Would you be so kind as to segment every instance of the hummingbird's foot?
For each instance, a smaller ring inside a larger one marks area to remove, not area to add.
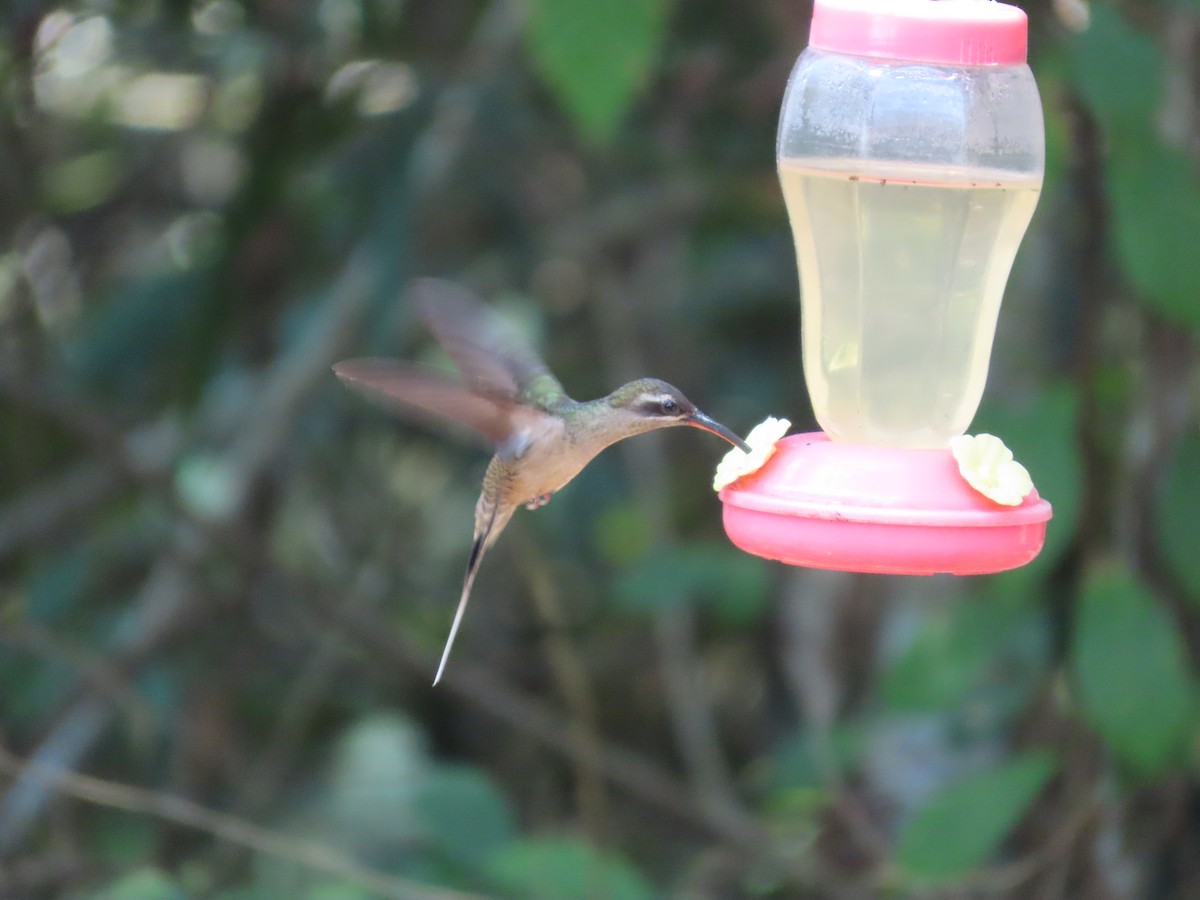
[[[535,510],[547,504],[550,500],[551,494],[548,493],[542,494],[536,496],[525,503],[525,508],[529,510]]]

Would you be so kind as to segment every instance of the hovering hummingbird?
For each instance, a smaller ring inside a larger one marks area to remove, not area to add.
[[[520,505],[535,510],[572,479],[603,449],[624,438],[664,427],[687,425],[714,433],[746,452],[750,448],[735,434],[697,409],[677,388],[660,380],[645,377],[626,384],[604,397],[581,403],[570,398],[539,356],[506,323],[462,288],[435,279],[422,279],[413,284],[421,317],[466,379],[465,383],[414,364],[384,359],[360,359],[338,362],[332,369],[346,384],[401,412],[423,418],[448,419],[475,428],[495,446],[495,454],[487,467],[475,513],[474,537],[461,595],[434,681],[440,682],[482,559]]]

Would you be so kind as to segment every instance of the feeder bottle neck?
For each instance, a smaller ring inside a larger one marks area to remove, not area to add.
[[[1023,65],[1027,57],[1027,17],[1021,8],[992,0],[815,0],[809,42],[811,48],[867,57],[949,65],[976,66]]]

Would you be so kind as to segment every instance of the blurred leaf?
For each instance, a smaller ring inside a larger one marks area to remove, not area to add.
[[[779,742],[765,759],[762,765],[756,766],[755,779],[771,792],[785,794],[815,790],[823,787],[827,781],[826,769],[832,767],[839,771],[846,771],[856,765],[864,749],[865,737],[863,728],[857,722],[834,727],[828,738],[828,746],[823,748],[808,730],[799,730]],[[820,759],[822,753],[828,754],[828,759]]]
[[[1109,129],[1144,129],[1160,102],[1165,58],[1150,37],[1133,28],[1119,11],[1103,4],[1091,4],[1090,27],[1075,35],[1071,44],[1071,74],[1076,87],[1088,105]]]
[[[353,885],[340,882],[322,882],[308,888],[304,894],[304,900],[374,900],[375,895],[363,888]]]
[[[197,272],[146,277],[122,284],[100,311],[90,315],[78,341],[66,351],[74,374],[87,389],[103,389],[119,395],[126,402],[147,397],[160,397],[171,386],[170,371],[179,367],[178,350],[203,310],[207,282]]]
[[[648,900],[654,896],[652,889],[628,863],[610,855],[602,855],[582,841],[568,838],[527,839],[513,843],[493,857],[488,867],[495,883],[506,893],[522,900],[589,900],[600,897],[610,900]]]
[[[1193,161],[1161,142],[1157,120],[1163,97],[1165,57],[1152,39],[1136,29],[1115,9],[1093,4],[1091,26],[1074,39],[1071,70],[1075,86],[1108,131],[1111,145],[1105,175],[1112,204],[1112,225],[1123,268],[1137,290],[1162,313],[1193,326],[1200,325],[1200,305],[1195,303],[1195,287],[1200,281],[1200,256],[1194,251],[1195,235],[1200,233],[1200,176]]]
[[[979,685],[989,668],[1012,640],[1015,632],[1029,622],[1029,606],[1020,596],[988,596],[954,605],[947,613],[927,619],[924,628],[907,651],[900,656],[885,674],[881,686],[881,697],[894,709],[905,712],[935,711],[960,705]]]
[[[593,142],[611,139],[635,94],[648,77],[666,28],[667,0],[527,0],[530,11],[528,39],[532,55],[543,77],[550,84],[584,136]]]
[[[767,583],[767,566],[763,560],[746,554],[727,544],[715,541],[695,541],[653,551],[629,565],[617,584],[616,595],[618,602],[628,610],[651,614],[694,600],[704,601],[716,615],[731,623],[743,624],[755,621],[765,606]]]
[[[121,160],[116,152],[102,149],[47,168],[44,173],[43,193],[48,207],[59,214],[74,213],[93,207],[107,199],[116,189],[121,172]]]
[[[1033,801],[1055,769],[1057,764],[1050,755],[1042,753],[1022,754],[995,769],[967,777],[940,792],[900,830],[896,861],[905,870],[921,879],[936,881],[952,880],[985,862],[995,851]]]
[[[415,807],[426,837],[437,851],[453,864],[469,872],[479,870],[492,853],[516,837],[516,824],[507,802],[483,774],[469,768],[443,768],[432,773],[422,782],[415,800]]]
[[[91,897],[95,900],[187,900],[187,896],[183,889],[163,873],[155,869],[141,869],[122,877]]]
[[[1200,325],[1200,305],[1195,301],[1200,280],[1200,255],[1196,251],[1196,236],[1200,234],[1200,182],[1194,162],[1154,138],[1149,122],[1146,133],[1123,141],[1115,141],[1106,174],[1111,196],[1116,243],[1128,277],[1148,302],[1167,316],[1194,327]]]
[[[1015,458],[1029,470],[1039,494],[1053,505],[1053,517],[1047,526],[1046,543],[1041,553],[1033,562],[1019,570],[999,576],[1012,584],[1017,581],[1028,581],[1054,565],[1071,540],[1077,527],[1082,487],[1082,476],[1075,435],[1079,408],[1078,391],[1066,382],[1049,387],[1026,404],[1004,405],[994,400],[983,406],[970,427],[973,433],[987,432],[999,436],[1013,452]]]
[[[87,849],[92,858],[100,860],[112,871],[123,871],[136,868],[139,861],[144,861],[149,850],[155,845],[158,823],[151,819],[114,810],[98,810],[94,817],[96,826],[91,833]]]
[[[1195,696],[1182,642],[1170,617],[1126,571],[1108,571],[1092,576],[1083,592],[1074,631],[1072,657],[1083,713],[1109,745],[1118,759],[1138,776],[1153,776],[1181,759],[1194,724]]]
[[[1171,566],[1187,585],[1193,602],[1200,603],[1200,553],[1197,553],[1196,516],[1197,504],[1200,500],[1200,435],[1188,432],[1180,443],[1179,450],[1167,474],[1159,500],[1156,530],[1160,544]]]
[[[1067,175],[1073,152],[1071,122],[1068,117],[1056,114],[1054,99],[1062,98],[1069,92],[1066,84],[1071,78],[1070,68],[1073,60],[1062,44],[1047,44],[1041,51],[1030,58],[1029,63],[1032,68],[1042,97],[1047,107],[1045,114],[1045,179],[1040,207],[1044,209],[1048,199]]]
[[[55,554],[46,559],[45,564],[34,569],[29,576],[27,582],[28,601],[27,610],[30,619],[41,624],[50,624],[71,612],[83,598],[94,560],[91,546],[83,541],[60,546]]]
[[[232,514],[241,498],[237,475],[230,460],[213,454],[195,453],[184,457],[179,463],[175,471],[175,487],[181,504],[201,521],[219,522]]]
[[[830,803],[830,793],[827,789],[812,787],[793,787],[773,792],[767,796],[758,811],[763,823],[778,841],[788,841],[796,845],[806,845],[819,838],[824,826],[822,818]]]
[[[15,653],[4,639],[0,629],[0,684],[4,684],[3,699],[4,703],[2,719],[6,730],[12,732],[28,728],[38,732],[46,710],[59,708],[76,684],[79,670],[67,660],[48,657],[41,659],[22,653]]]
[[[265,892],[258,887],[251,885],[232,887],[217,891],[213,894],[214,900],[273,900],[272,894]]]
[[[416,724],[397,714],[377,713],[357,721],[341,736],[331,765],[328,794],[324,799],[324,822],[330,834],[362,856],[388,856],[407,846],[420,832],[414,807],[418,790],[432,768],[425,747],[424,734]]]
[[[627,565],[643,555],[646,547],[652,543],[654,536],[647,518],[634,502],[625,501],[608,507],[595,517],[594,524],[595,541],[606,561],[614,565]]]

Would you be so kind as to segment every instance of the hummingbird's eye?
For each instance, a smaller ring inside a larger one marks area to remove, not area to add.
[[[662,413],[669,415],[673,415],[679,412],[679,405],[673,398],[665,398],[661,404]]]

